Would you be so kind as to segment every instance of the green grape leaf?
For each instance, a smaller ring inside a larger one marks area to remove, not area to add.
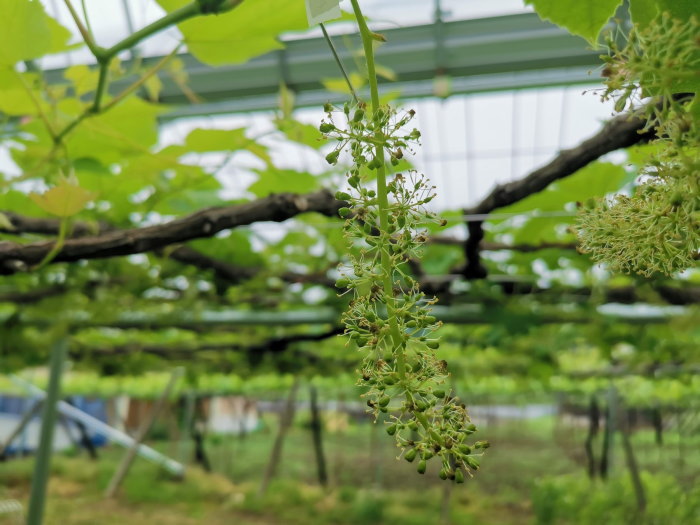
[[[321,135],[317,127],[309,124],[302,123],[293,119],[276,119],[275,123],[280,131],[284,133],[289,140],[305,145],[317,150],[323,147],[327,142],[323,140]]]
[[[81,47],[83,43],[71,44],[68,43],[71,37],[71,32],[52,17],[47,16],[47,23],[49,32],[50,44],[46,54],[55,54]]]
[[[174,193],[173,195],[163,200],[157,205],[153,207],[153,211],[171,215],[180,215],[194,212],[199,210],[224,204],[225,201],[220,197],[220,191],[217,189],[187,189],[187,191]]]
[[[75,91],[78,96],[94,91],[97,85],[100,72],[85,65],[75,65],[68,68],[64,71],[64,77],[71,82]]]
[[[398,76],[395,71],[387,67],[380,64],[376,64],[375,66],[377,77],[381,77],[392,82],[398,81]]]
[[[46,111],[49,107],[42,100],[41,92],[34,88],[36,81],[36,75],[31,73],[21,73],[10,70],[0,70],[0,101],[0,112],[10,115],[34,115],[38,114],[37,103],[41,105],[42,110]]]
[[[422,257],[421,264],[426,273],[434,275],[443,275],[448,274],[456,265],[464,260],[464,253],[462,247],[458,246],[454,246],[435,244],[426,247]]]
[[[157,74],[152,75],[145,81],[144,86],[148,95],[148,99],[152,102],[157,102],[159,98],[163,86],[162,82],[160,78]]]
[[[0,11],[3,15],[0,21],[0,65],[13,65],[19,61],[36,59],[46,54],[60,51],[66,49],[66,44],[70,36],[70,32],[45,13],[43,5],[39,1],[21,0],[0,0]]]
[[[12,211],[18,213],[25,213],[28,207],[32,207],[29,200],[28,194],[17,190],[10,190],[0,194],[0,201],[3,211]]]
[[[178,156],[169,154],[166,150],[156,153],[147,153],[138,156],[130,157],[124,166],[121,174],[121,178],[135,179],[134,180],[123,183],[138,190],[149,184],[156,184],[164,172],[175,173],[187,173],[191,172],[194,175],[200,175],[204,173],[201,167],[178,163]]]
[[[240,149],[241,145],[251,141],[245,135],[245,128],[239,128],[230,130],[197,128],[191,131],[185,139],[185,146],[189,151],[200,152],[228,151]]]
[[[593,197],[600,197],[612,192],[619,190],[622,183],[626,176],[626,172],[623,166],[605,162],[594,162],[577,171],[574,175],[561,180],[557,183],[553,190],[559,192],[569,197],[569,202],[581,201]]]
[[[183,174],[176,180],[177,184],[167,190],[160,191],[152,198],[158,203],[153,206],[153,210],[168,215],[177,215],[193,213],[202,209],[228,205],[231,201],[223,197],[221,184],[216,178],[204,173],[202,177],[189,177]]]
[[[247,189],[258,197],[263,197],[273,193],[287,192],[300,193],[305,193],[317,189],[318,185],[318,181],[314,176],[310,174],[289,169],[280,169],[272,167],[266,170],[254,170],[259,176],[258,180]]]
[[[647,26],[660,12],[668,12],[672,16],[681,20],[685,20],[694,15],[697,16],[700,12],[700,4],[695,0],[630,0],[630,11],[633,22],[643,27]]]
[[[214,177],[207,173],[205,169],[199,166],[180,164],[169,169],[169,178],[160,177],[155,186],[157,190],[148,201],[149,205],[153,211],[168,215],[177,215],[185,213],[191,213],[203,208],[222,205],[226,202],[221,196],[221,183]]]
[[[695,0],[658,0],[661,6],[662,11],[668,11],[672,16],[681,20],[685,20],[692,16],[698,16],[700,13],[700,4]]]
[[[240,266],[251,267],[259,267],[264,266],[264,262],[260,254],[254,251],[249,237],[249,233],[239,230],[231,230],[227,236],[218,238],[216,242],[212,242],[208,239],[196,240],[188,243],[191,247],[213,258]]]
[[[619,190],[627,176],[625,169],[619,165],[595,161],[574,174],[551,185],[544,190],[509,206],[499,209],[498,213],[507,213],[522,214],[530,217],[525,224],[519,227],[513,227],[511,220],[500,220],[488,221],[495,224],[501,223],[498,227],[498,233],[513,233],[515,243],[531,243],[539,241],[553,241],[560,240],[562,236],[561,232],[557,232],[557,225],[570,224],[574,217],[566,216],[538,216],[538,212],[563,212],[566,204],[585,201],[591,198],[600,197]]]
[[[249,151],[268,164],[273,163],[266,147],[260,144],[253,139],[247,137],[245,128],[238,128],[229,130],[217,129],[208,129],[198,128],[191,131],[185,140],[185,148],[182,152],[197,152],[201,153],[223,151],[231,152],[239,150],[245,150]]]
[[[659,6],[660,2],[657,0],[630,0],[630,12],[633,23],[637,24],[641,27],[645,27],[656,17],[659,12]]]
[[[619,189],[626,175],[626,171],[622,166],[610,163],[600,162],[594,162],[577,171],[576,173],[553,184],[541,192],[533,194],[522,200],[509,206],[499,209],[497,213],[523,213],[534,210],[547,211],[559,211],[563,209],[565,204],[572,202],[582,202],[592,197],[600,197]]]
[[[112,172],[105,166],[93,158],[80,158],[73,162],[73,168],[81,187],[98,193],[102,199],[109,199],[112,204],[112,209],[121,207],[125,201],[130,209],[133,205],[126,199],[153,182],[163,168],[152,162],[152,156],[143,156],[149,161],[146,169],[139,169],[138,163],[141,157],[129,161],[123,168],[122,172],[118,174]]]
[[[326,89],[330,91],[345,94],[350,94],[349,86],[344,78],[340,77],[341,78],[330,78],[322,79],[321,82]],[[361,89],[367,82],[366,78],[362,75],[352,71],[349,75],[349,79],[352,86],[355,91]]]
[[[557,232],[557,227],[563,223],[570,223],[573,217],[543,217],[533,216],[521,227],[515,230],[513,239],[516,244],[524,243],[527,244],[537,244],[541,242],[553,242],[561,239]]]
[[[297,251],[305,252],[319,241],[317,235],[311,235],[305,232],[299,231],[294,231],[286,234],[285,237],[277,244],[285,249],[290,247]]]
[[[66,139],[68,150],[73,158],[92,157],[104,164],[123,161],[125,157],[147,153],[150,146],[156,145],[158,132],[157,116],[168,108],[151,104],[133,96],[126,99],[107,112],[84,120]],[[59,102],[58,107],[65,114],[78,116],[83,110],[83,105],[77,99],[67,99]]]
[[[301,1],[277,0],[247,0],[229,12],[211,16],[201,16],[189,19],[178,25],[190,53],[203,63],[214,65],[242,63],[252,58],[273,50],[283,48],[283,44],[277,38],[280,33],[288,31],[303,30],[308,27],[305,8]],[[189,3],[189,0],[157,0],[166,11],[173,11]]]
[[[32,193],[29,194],[30,198],[41,208],[45,211],[53,215],[63,218],[74,216],[82,210],[87,203],[95,199],[97,194],[81,187],[77,184],[63,177],[58,185],[48,190],[42,194]]]
[[[572,33],[583,37],[594,45],[602,29],[614,14],[622,0],[525,0],[526,4],[532,5],[539,16],[565,28]]]

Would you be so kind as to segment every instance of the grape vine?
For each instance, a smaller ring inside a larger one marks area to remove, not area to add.
[[[423,175],[413,170],[392,175],[387,183],[387,163],[393,167],[398,165],[403,155],[419,143],[420,131],[407,128],[416,113],[412,110],[401,112],[379,101],[373,53],[373,40],[377,38],[367,27],[357,1],[353,0],[352,5],[360,28],[367,64],[371,96],[370,106],[361,101],[338,108],[327,103],[325,109],[327,116],[319,127],[326,138],[336,141],[336,147],[325,159],[335,165],[343,151],[349,151],[353,164],[348,174],[348,191],[337,192],[336,198],[348,202],[349,206],[340,210],[340,215],[347,218],[344,229],[349,246],[357,248],[358,255],[349,255],[350,263],[341,269],[342,276],[336,283],[337,287],[352,290],[354,296],[343,318],[347,334],[363,353],[359,385],[366,388],[367,406],[377,417],[381,412],[388,415],[386,430],[394,439],[408,462],[417,461],[417,471],[423,475],[431,458],[439,457],[442,465],[438,476],[460,483],[480,467],[478,458],[489,445],[485,440],[467,444],[467,438],[476,431],[464,405],[447,391],[447,363],[436,355],[440,340],[433,333],[442,325],[431,313],[431,306],[437,302],[420,291],[418,284],[405,269],[409,259],[420,256],[421,246],[427,238],[423,226],[427,222],[445,223],[425,207],[435,197],[434,188]],[[369,172],[376,173],[376,190],[368,186]]]

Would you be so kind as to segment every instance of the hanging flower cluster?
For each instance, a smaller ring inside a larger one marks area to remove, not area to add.
[[[644,29],[632,28],[625,45],[621,50],[612,39],[603,74],[607,77],[603,100],[614,98],[616,111],[622,111],[643,100],[648,102],[640,116],[646,119],[645,131],[653,131],[657,137],[653,142],[655,147],[641,174],[640,183],[632,196],[618,196],[613,199],[588,203],[580,213],[577,230],[582,251],[590,254],[594,260],[607,263],[612,270],[651,276],[658,273],[669,275],[695,266],[700,254],[700,102],[693,93],[700,83],[700,22],[695,17],[681,21],[662,13]]]
[[[386,432],[394,437],[406,460],[417,463],[417,471],[423,475],[431,458],[440,458],[439,477],[460,483],[479,467],[478,457],[488,445],[486,441],[466,442],[477,429],[470,421],[465,405],[447,391],[447,363],[436,356],[440,340],[433,334],[441,325],[430,312],[436,298],[427,298],[407,268],[409,259],[420,257],[420,250],[427,237],[424,226],[427,222],[445,223],[425,207],[435,196],[434,189],[422,174],[412,170],[385,177],[385,168],[398,166],[405,152],[410,152],[420,139],[420,131],[407,127],[416,113],[412,110],[400,114],[390,106],[381,106],[373,113],[361,102],[355,105],[345,104],[341,109],[326,104],[327,117],[319,127],[325,138],[336,141],[336,147],[325,159],[334,165],[343,151],[348,151],[354,163],[347,176],[348,190],[337,193],[337,198],[349,204],[339,212],[346,220],[343,232],[357,255],[350,255],[350,263],[341,269],[342,277],[335,283],[338,288],[350,290],[354,295],[343,318],[347,333],[364,354],[358,384],[366,388],[367,405],[374,414],[387,413]],[[376,187],[369,184],[376,173]]]

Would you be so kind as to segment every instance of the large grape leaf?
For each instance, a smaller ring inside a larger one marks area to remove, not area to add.
[[[251,138],[247,137],[245,128],[239,128],[227,130],[219,129],[204,129],[198,128],[191,131],[185,140],[186,151],[204,153],[208,152],[245,150],[249,151],[268,164],[272,163],[267,148]]]
[[[633,23],[637,24],[642,27],[647,26],[651,20],[653,20],[659,12],[659,0],[630,0],[630,12]]]
[[[203,167],[184,164],[181,164],[168,169],[168,177],[161,177],[156,185],[156,191],[146,203],[151,210],[167,215],[178,215],[191,213],[203,208],[220,205],[226,202],[221,196],[221,183],[213,176],[206,171]]]
[[[619,190],[622,183],[626,176],[626,171],[622,165],[605,162],[594,162],[581,169],[572,176],[564,178],[553,187],[552,191],[558,192],[570,198],[568,202],[581,201],[593,197],[599,197],[612,192]]]
[[[253,267],[259,267],[264,266],[264,262],[261,256],[254,251],[250,241],[248,232],[239,230],[232,230],[224,237],[217,238],[217,242],[212,242],[208,239],[204,240],[196,240],[189,243],[189,246],[203,253],[219,260],[240,266]]]
[[[254,57],[275,49],[279,49],[284,46],[277,38],[280,33],[288,31],[303,30],[308,27],[305,6],[303,0],[247,0],[229,12],[213,16],[201,16],[187,20],[177,26],[183,35],[189,51],[198,59],[204,63],[214,65],[242,63]],[[189,0],[158,0],[159,4],[169,12],[189,4]]]
[[[129,161],[122,169],[121,173],[115,173],[97,161],[93,158],[80,158],[73,162],[73,167],[81,186],[86,189],[98,192],[101,199],[108,199],[116,206],[125,201],[129,208],[134,204],[129,202],[127,198],[152,183],[161,171],[173,167],[157,163],[157,157],[144,155]]]
[[[674,17],[681,20],[685,20],[693,15],[697,16],[700,12],[700,3],[696,0],[630,0],[630,11],[633,22],[643,27],[647,25],[661,12],[668,12]]]
[[[0,11],[2,15],[0,19],[0,65],[13,65],[19,61],[35,59],[49,53],[54,53],[66,49],[67,42],[70,37],[70,32],[46,14],[42,5],[38,0],[0,0]]]
[[[280,169],[272,167],[265,170],[255,170],[260,178],[247,189],[258,197],[263,197],[273,193],[285,192],[304,193],[312,191],[318,187],[318,181],[314,176],[308,173],[287,169]]]
[[[279,130],[284,133],[289,140],[308,146],[314,149],[320,149],[327,143],[322,138],[321,134],[316,126],[300,122],[291,118],[286,119],[276,119],[275,123]]]
[[[4,70],[0,70],[0,101],[0,111],[8,115],[34,115],[38,113],[38,108],[37,104],[41,104],[42,110],[47,111],[47,105],[41,101],[42,99],[41,94],[33,87],[36,83],[36,75],[28,73],[19,73],[10,69]],[[35,95],[33,100],[31,94]]]
[[[523,213],[534,210],[547,211],[559,211],[563,209],[565,204],[572,202],[582,202],[592,197],[599,197],[619,189],[626,175],[625,169],[619,165],[603,162],[594,162],[579,170],[574,174],[561,180],[545,189],[509,206],[499,209],[497,213]]]
[[[64,73],[64,77],[71,82],[74,89],[77,95],[80,96],[95,90],[98,84],[99,72],[96,68],[91,68],[86,65],[74,65],[67,68]]]
[[[673,17],[684,20],[692,16],[698,16],[700,13],[700,3],[696,0],[657,0],[661,7],[661,10],[669,12]]]
[[[537,244],[541,242],[554,242],[562,239],[557,231],[557,227],[563,223],[568,223],[572,222],[573,217],[543,217],[533,216],[521,227],[515,230],[513,234],[513,239],[514,243],[518,244],[522,243],[527,244]]]
[[[168,215],[182,215],[195,212],[202,209],[221,205],[225,202],[220,196],[220,191],[218,188],[210,189],[188,189],[185,191],[177,192],[170,196],[162,200],[156,205],[152,209],[157,212]]]
[[[464,253],[462,247],[447,245],[433,244],[425,247],[421,260],[421,264],[425,272],[432,275],[444,275],[449,273],[456,265],[464,260]]]
[[[595,161],[574,174],[551,185],[543,191],[532,195],[510,206],[499,209],[498,213],[519,214],[530,218],[522,225],[514,228],[511,220],[506,221],[498,220],[489,222],[503,224],[497,228],[499,233],[509,232],[514,236],[513,240],[517,243],[531,243],[561,240],[561,233],[557,231],[557,225],[572,223],[573,216],[542,216],[540,212],[557,212],[564,211],[566,203],[583,202],[591,198],[600,197],[620,189],[627,176],[625,169],[619,165]]]
[[[158,127],[157,116],[168,108],[150,104],[136,97],[129,97],[107,112],[84,120],[68,137],[66,141],[68,150],[73,158],[94,158],[106,165],[123,160],[125,156],[147,153],[150,147],[156,144],[158,135]],[[59,101],[58,109],[68,115],[76,115],[82,113],[82,107],[75,99]]]
[[[590,43],[595,44],[599,34],[604,26],[614,14],[617,8],[623,0],[525,0],[526,4],[531,4],[541,18],[548,20],[567,29],[572,33],[586,38]]]
[[[58,185],[48,190],[42,194],[33,193],[29,194],[30,198],[40,207],[45,211],[53,215],[63,218],[70,217],[77,214],[84,208],[87,203],[97,197],[96,193],[85,189],[81,187],[73,181],[62,179]]]
[[[236,149],[240,149],[242,145],[250,141],[245,135],[245,128],[240,128],[227,130],[219,129],[206,129],[198,128],[191,131],[185,139],[185,144],[188,150],[198,152],[227,151]]]

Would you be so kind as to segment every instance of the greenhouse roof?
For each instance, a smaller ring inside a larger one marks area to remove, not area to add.
[[[368,15],[375,18],[387,41],[378,51],[379,64],[393,75],[391,86],[405,98],[588,83],[596,81],[596,75],[590,72],[600,64],[597,52],[590,50],[586,42],[522,9],[515,9],[516,2],[496,2],[497,9],[477,11],[468,19],[467,2],[444,2],[438,18],[434,6],[429,10],[405,7],[399,10],[385,2],[374,2]],[[284,47],[242,64],[214,67],[202,64],[185,51],[181,54],[189,79],[187,93],[166,73],[160,75],[164,85],[159,101],[178,106],[168,117],[222,114],[272,109],[278,106],[279,85],[285,84],[295,91],[297,107],[320,105],[330,97],[323,80],[339,77],[339,71],[319,30],[283,35]],[[140,27],[159,16],[154,2],[119,1],[106,3],[92,22],[107,45],[123,36],[130,27]],[[146,65],[155,63],[172,50],[176,37],[171,29],[144,41],[136,57],[124,52],[123,60],[144,60]],[[341,21],[330,28],[343,61],[353,69],[360,47],[359,40],[351,25]],[[46,58],[41,65],[51,70],[46,74],[50,81],[59,82],[68,66],[95,61],[84,47],[66,54]],[[48,2],[49,12],[56,12],[60,21],[68,18],[56,2]],[[116,90],[123,88],[131,79],[126,78],[112,86]],[[192,92],[202,103],[189,104]],[[110,12],[123,23],[115,23],[112,17],[105,21]]]

